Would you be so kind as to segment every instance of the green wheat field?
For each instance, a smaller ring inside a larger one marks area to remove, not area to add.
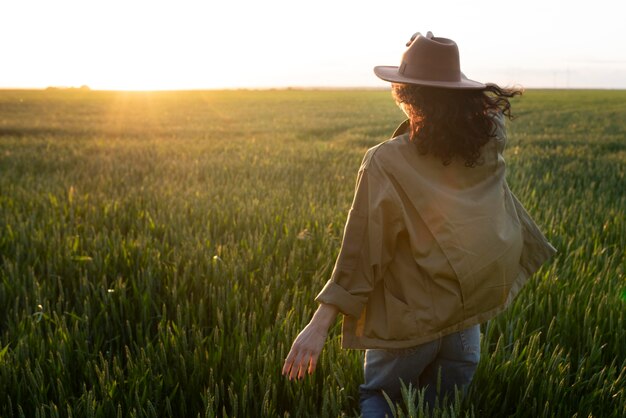
[[[128,93],[72,90],[0,92],[0,417],[348,417],[358,416],[358,386],[362,380],[362,352],[341,350],[339,323],[332,329],[316,373],[300,382],[290,382],[279,374],[292,341],[317,308],[313,299],[329,276],[338,251],[360,161],[366,149],[388,138],[403,116],[387,91],[253,91]],[[467,397],[432,413],[438,417],[626,417],[626,91],[529,91],[513,102],[517,119],[509,124],[508,183],[560,253],[535,275],[509,310],[482,327],[482,359]],[[424,411],[410,403],[398,408],[398,416],[424,416]]]

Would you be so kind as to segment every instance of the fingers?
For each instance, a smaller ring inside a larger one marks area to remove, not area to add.
[[[302,379],[306,373],[312,374],[316,368],[318,355],[314,355],[306,350],[296,351],[292,349],[286,359],[282,369],[282,375],[287,376],[291,381],[295,378]]]
[[[283,376],[287,374],[288,373],[290,368],[291,368],[291,363],[287,358],[285,361],[281,372]]]
[[[305,361],[306,354],[300,351],[299,351],[294,354],[292,359],[290,361],[286,362],[283,368],[283,375],[286,375],[291,381],[295,378],[300,378],[302,374],[301,372],[302,366]]]
[[[314,355],[315,356],[311,356],[309,365],[308,369],[308,373],[311,374],[314,372],[317,364],[317,360],[318,356]]]
[[[293,347],[292,348],[288,354],[287,358],[285,360],[282,371],[282,375],[287,375],[289,372],[291,368],[295,358],[296,354]]]
[[[290,380],[293,378],[294,373],[298,368],[298,359],[301,354],[296,343],[294,343],[285,361],[283,366],[282,373],[284,376],[288,376]]]
[[[298,352],[297,352],[292,361],[287,372],[287,376],[291,381],[296,375],[299,367],[298,363],[299,361],[299,357],[302,355]]]
[[[300,379],[304,377],[305,372],[308,361],[309,356],[307,352],[301,352],[297,359],[292,368],[290,376],[290,379],[296,378]]]

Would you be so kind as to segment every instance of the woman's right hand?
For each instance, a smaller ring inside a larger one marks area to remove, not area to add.
[[[282,370],[282,374],[291,380],[295,378],[303,378],[306,372],[313,373],[327,337],[328,330],[334,321],[338,313],[338,309],[332,305],[324,304],[320,304],[312,319],[296,338],[284,363]]]

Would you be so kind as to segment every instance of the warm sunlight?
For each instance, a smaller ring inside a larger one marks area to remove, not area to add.
[[[622,30],[621,13],[611,13],[616,4],[608,0],[597,0],[591,10],[583,0],[548,2],[531,0],[523,4],[501,3],[494,10],[469,2],[455,1],[444,3],[409,1],[396,2],[392,11],[379,2],[321,0],[310,4],[282,0],[256,1],[129,1],[88,2],[73,0],[46,1],[26,0],[0,4],[0,15],[4,17],[0,32],[1,39],[12,39],[0,47],[5,65],[0,76],[0,88],[86,85],[96,89],[180,89],[305,86],[385,87],[371,72],[374,65],[394,65],[413,31],[432,30],[436,35],[454,38],[461,46],[465,73],[476,79],[504,84],[518,83],[530,87],[581,87],[626,88],[626,33]],[[405,24],[397,23],[400,15],[413,17]]]
[[[14,23],[14,29],[22,35],[21,41],[2,46],[8,53],[19,58],[17,62],[29,63],[10,82],[15,85],[44,87],[48,85],[63,86],[88,85],[92,88],[140,90],[149,89],[179,89],[205,87],[216,88],[234,86],[241,82],[254,83],[254,78],[246,75],[244,69],[230,64],[247,49],[252,58],[259,59],[259,48],[246,48],[259,38],[246,28],[252,27],[250,20],[259,13],[237,14],[237,7],[233,3],[219,2],[171,5],[171,3],[142,1],[130,2],[110,2],[97,4],[74,1],[36,3],[38,14],[29,14],[29,5],[23,3],[0,6],[0,10],[9,8],[2,15],[28,16],[30,27],[41,28],[35,31],[23,31]],[[232,16],[236,16],[237,27],[233,26]],[[0,85],[7,82],[0,79]]]

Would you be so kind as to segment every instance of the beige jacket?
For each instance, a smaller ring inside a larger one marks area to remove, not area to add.
[[[445,167],[437,157],[420,154],[409,138],[407,121],[398,128],[393,138],[367,150],[358,174],[354,200],[347,219],[341,249],[331,277],[315,301],[336,305],[343,314],[342,343],[343,348],[400,348],[414,346],[488,320],[508,306],[528,279],[555,251],[510,190],[505,179],[505,163],[502,155],[505,145],[504,117],[500,114],[494,118],[497,126],[496,137],[480,149],[485,164],[470,169],[458,160]]]

